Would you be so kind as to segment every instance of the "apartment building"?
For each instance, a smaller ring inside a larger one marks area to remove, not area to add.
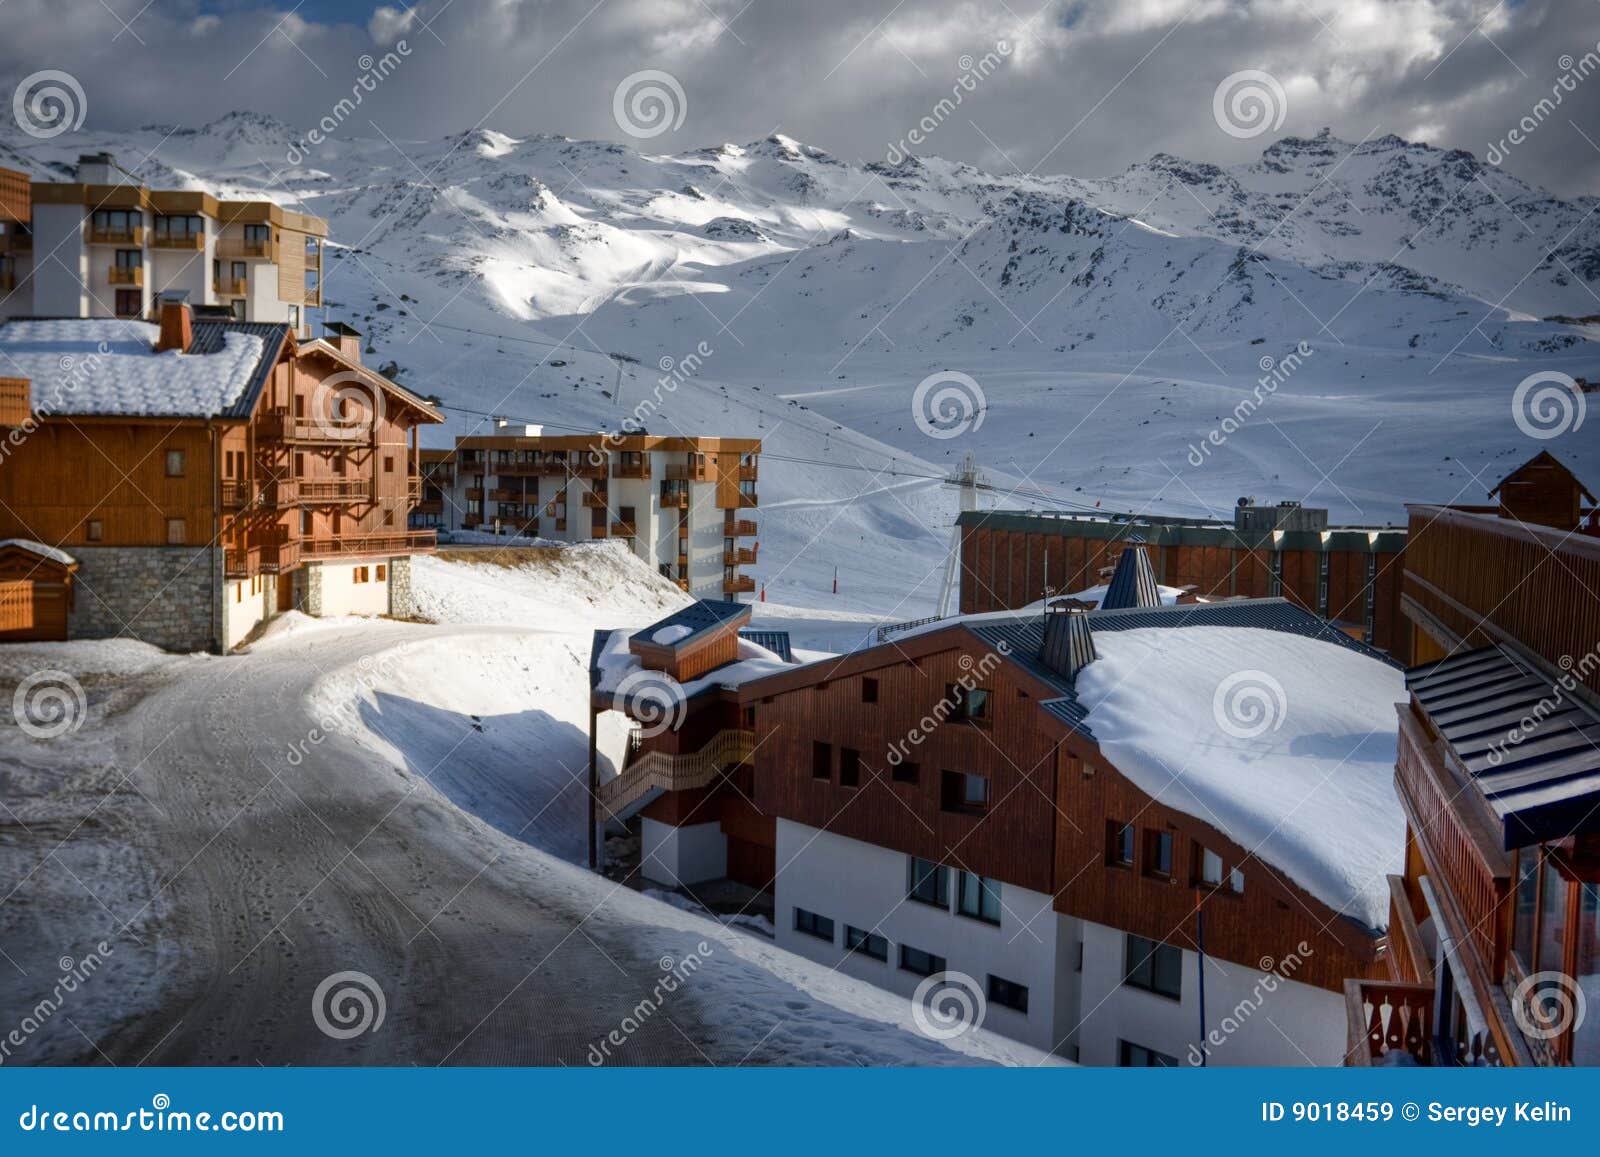
[[[1497,484],[1485,506],[1411,506],[1402,600],[1418,665],[1407,672],[1395,785],[1407,822],[1405,870],[1390,877],[1391,913],[1387,976],[1347,982],[1348,1065],[1500,1066],[1600,1064],[1600,642],[1600,555],[1593,495],[1556,456],[1544,451]]]
[[[1404,663],[1409,637],[1399,606],[1401,562],[1406,536],[1404,529],[1328,525],[1328,511],[1289,502],[1267,505],[1241,498],[1231,520],[1181,518],[1147,514],[973,511],[960,514],[960,611],[969,614],[1024,607],[1052,594],[1065,595],[1102,584],[1126,546],[1139,545],[1148,552],[1158,582],[1200,598],[1285,597]]]
[[[671,437],[630,434],[553,435],[525,426],[521,433],[459,437],[451,458],[432,459],[438,500],[418,515],[435,527],[577,542],[617,539],[680,588],[700,599],[732,599],[756,591],[754,580],[742,570],[757,560],[756,523],[747,515],[757,507],[760,443],[757,439]]]
[[[159,323],[109,319],[15,320],[0,324],[0,449],[0,640],[129,637],[174,650],[230,650],[264,621],[290,608],[313,614],[410,614],[410,556],[433,548],[434,533],[407,531],[408,514],[421,492],[418,428],[443,419],[428,403],[360,365],[360,338],[300,340],[289,323],[203,319],[176,293],[161,302]]]
[[[193,307],[247,322],[287,324],[299,337],[309,336],[307,310],[321,305],[322,249],[328,226],[323,220],[263,201],[224,201],[194,190],[151,190],[118,166],[108,153],[81,156],[73,182],[28,181],[24,174],[0,170],[0,317],[152,318],[158,297],[167,291],[184,292]]]
[[[640,728],[614,779],[595,774],[600,821],[622,819],[645,796],[644,874],[685,887],[724,875],[772,892],[779,945],[889,990],[917,997],[930,984],[964,984],[985,1008],[983,1026],[1089,1065],[1339,1064],[1345,1052],[1344,979],[1383,976],[1387,898],[1380,881],[1401,859],[1403,825],[1390,786],[1400,672],[1380,654],[1284,598],[1161,606],[1153,584],[1135,584],[1135,603],[1121,608],[960,616],[897,633],[887,642],[823,661],[785,664],[776,644],[762,662],[738,617],[715,620],[680,638],[672,622],[597,637],[591,671],[594,712],[622,711]],[[1292,688],[1298,726],[1228,731],[1215,715],[1214,692],[1243,669]],[[1195,763],[1147,748],[1141,718],[1206,755]],[[674,640],[679,653],[658,657],[659,641]]]

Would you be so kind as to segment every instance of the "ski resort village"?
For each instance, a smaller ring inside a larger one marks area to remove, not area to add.
[[[783,135],[673,154],[483,129],[404,145],[351,132],[308,156],[294,128],[237,112],[200,127],[0,137],[0,1064],[1544,1066],[1600,1064],[1600,418],[1600,227],[1592,197],[1566,202],[1470,155],[1398,138],[1282,137],[1228,168],[1159,154],[1113,178],[1011,176],[929,156],[855,164]]]

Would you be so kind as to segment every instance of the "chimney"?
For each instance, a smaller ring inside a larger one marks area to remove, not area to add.
[[[324,327],[325,331],[324,340],[335,347],[345,358],[357,364],[361,364],[362,348],[362,334],[351,326],[337,322],[327,322]]]
[[[186,291],[165,291],[159,295],[159,316],[160,332],[156,348],[157,353],[173,350],[185,353],[193,342],[193,314]]]
[[[76,178],[79,183],[90,185],[122,185],[135,183],[134,179],[116,163],[113,155],[109,151],[79,155],[76,168]]]
[[[1047,612],[1041,659],[1052,671],[1074,682],[1078,673],[1097,658],[1088,617],[1085,613],[1069,610]]]

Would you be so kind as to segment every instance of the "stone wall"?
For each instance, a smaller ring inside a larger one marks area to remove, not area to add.
[[[216,650],[222,611],[220,602],[222,551],[209,547],[100,547],[76,545],[71,550],[81,565],[76,575],[74,605],[68,624],[69,638],[134,638],[173,651]]]
[[[407,556],[391,557],[388,564],[389,606],[389,615],[400,618],[410,618],[414,612],[411,575],[411,557]]]
[[[297,609],[310,616],[319,617],[323,614],[322,584],[323,576],[321,566],[312,562],[298,568],[293,572],[294,592],[294,604]]]

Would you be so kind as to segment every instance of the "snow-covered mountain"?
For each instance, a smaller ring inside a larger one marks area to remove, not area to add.
[[[403,381],[458,408],[452,434],[492,414],[572,428],[616,427],[648,400],[650,430],[762,435],[768,450],[762,481],[762,578],[787,602],[805,602],[837,564],[872,609],[924,611],[954,506],[936,476],[970,450],[1017,504],[1225,511],[1240,493],[1328,504],[1340,520],[1396,520],[1404,500],[1475,500],[1514,462],[1551,447],[1600,477],[1600,453],[1576,431],[1550,444],[1533,441],[1512,421],[1510,394],[1536,368],[1592,377],[1600,301],[1600,200],[1561,201],[1468,154],[1400,140],[1279,139],[1254,162],[1225,168],[1161,154],[1110,179],[994,174],[935,157],[855,164],[783,136],[668,156],[644,155],[615,144],[478,130],[426,142],[341,131],[313,150],[297,130],[258,114],[233,113],[199,129],[153,126],[128,135],[79,134],[45,142],[0,135],[0,164],[64,179],[77,153],[105,147],[149,183],[279,199],[330,219],[325,313],[366,331],[374,364],[394,363]],[[977,407],[951,437],[929,437],[911,406],[921,380],[958,370],[979,384]],[[1308,348],[1259,414],[1196,464],[1192,450],[1257,388],[1269,360]]]

